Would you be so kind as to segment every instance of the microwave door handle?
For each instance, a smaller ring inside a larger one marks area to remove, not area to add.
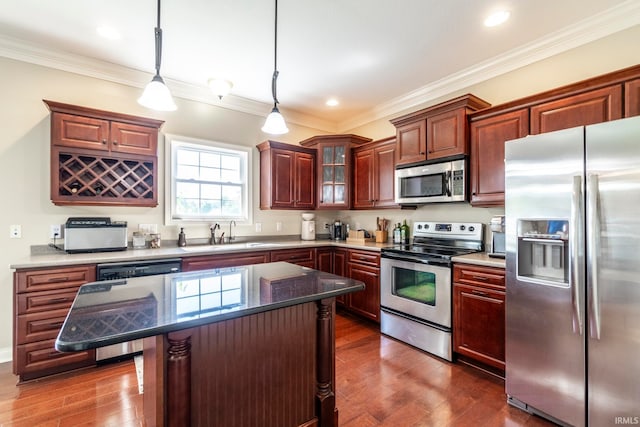
[[[451,197],[451,176],[452,172],[451,171],[447,171],[445,177],[446,185],[446,189],[447,197]]]

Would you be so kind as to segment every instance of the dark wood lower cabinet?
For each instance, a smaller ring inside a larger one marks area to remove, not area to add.
[[[454,351],[459,355],[497,369],[503,372],[505,368],[505,304],[504,269],[456,264],[454,268],[453,303],[454,312],[453,316],[454,326]]]
[[[182,271],[194,271],[217,268],[233,267],[242,265],[257,264],[270,262],[270,254],[267,250],[262,252],[254,252],[233,254],[215,255],[209,255],[189,257],[183,258],[182,263]]]
[[[361,281],[365,283],[365,289],[361,291],[355,292],[347,295],[345,306],[348,310],[367,318],[376,322],[380,322],[380,255],[374,251],[347,250],[346,277]]]

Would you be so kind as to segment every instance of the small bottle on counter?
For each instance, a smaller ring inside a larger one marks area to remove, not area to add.
[[[402,243],[401,236],[401,230],[400,223],[397,223],[394,229],[393,230],[393,242],[394,244],[398,244]]]
[[[181,247],[185,247],[187,244],[186,240],[186,236],[182,227],[178,236],[178,246]]]
[[[402,226],[401,227],[401,243],[404,244],[409,244],[410,234],[410,229],[406,222],[406,219],[405,219]]]

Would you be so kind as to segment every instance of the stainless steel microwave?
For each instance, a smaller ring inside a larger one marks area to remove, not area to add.
[[[437,161],[395,169],[395,193],[396,203],[414,205],[427,203],[458,202],[467,201],[466,170],[464,157],[453,160]]]

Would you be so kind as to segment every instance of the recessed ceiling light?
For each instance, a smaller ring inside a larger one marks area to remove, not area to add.
[[[325,104],[328,106],[333,107],[339,105],[339,101],[336,99],[334,98],[330,98],[332,99],[328,99]]]
[[[510,12],[505,10],[501,10],[493,13],[486,18],[483,24],[488,27],[492,27],[497,26],[503,23],[508,20],[510,16]]]
[[[99,26],[96,30],[97,34],[104,38],[111,40],[118,40],[122,37],[116,28],[108,26]]]

